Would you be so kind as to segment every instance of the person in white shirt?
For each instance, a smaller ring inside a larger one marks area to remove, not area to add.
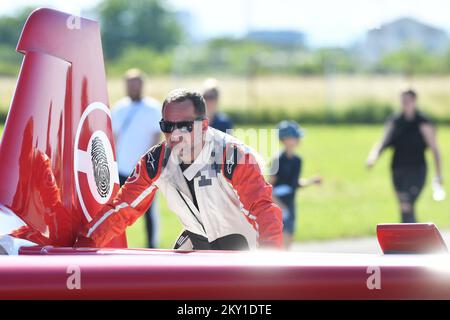
[[[143,97],[144,77],[142,72],[138,69],[129,69],[125,75],[125,80],[127,96],[117,102],[112,111],[112,123],[115,140],[119,177],[122,186],[128,177],[132,172],[136,163],[142,155],[146,153],[150,147],[156,144],[160,141],[160,134],[159,121],[161,118],[161,105],[159,101],[150,97]],[[155,202],[145,214],[146,227],[148,240],[148,248],[155,248],[157,245],[157,216]]]

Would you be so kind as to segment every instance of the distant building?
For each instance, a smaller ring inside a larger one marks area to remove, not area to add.
[[[274,46],[283,47],[301,47],[301,48],[305,47],[305,34],[297,31],[287,30],[269,31],[271,30],[262,30],[260,31],[252,31],[247,34],[245,38],[254,41]]]
[[[386,54],[400,49],[406,45],[419,45],[431,53],[441,53],[446,51],[449,47],[449,39],[448,35],[445,31],[420,22],[411,18],[401,18],[389,23],[384,24],[379,28],[368,31],[365,40],[358,45],[358,50],[364,60],[371,63],[375,63]]]

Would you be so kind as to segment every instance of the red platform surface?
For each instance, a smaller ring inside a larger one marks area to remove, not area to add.
[[[78,255],[18,256],[0,257],[0,299],[193,299],[450,299],[450,255],[390,255],[338,254],[309,254],[278,252],[172,252],[168,250],[132,250],[133,254],[123,256],[123,251],[97,250],[96,255]],[[79,281],[81,288],[69,290],[67,284],[75,269],[79,271]]]

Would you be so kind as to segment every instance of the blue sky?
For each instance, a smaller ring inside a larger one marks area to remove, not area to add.
[[[308,43],[313,46],[338,45],[347,45],[362,35],[369,29],[379,26],[381,23],[405,16],[413,17],[430,24],[444,29],[450,32],[450,1],[446,0],[342,0],[338,1],[326,0],[167,0],[172,7],[178,10],[189,11],[194,22],[193,29],[200,38],[222,35],[230,35],[239,36],[252,29],[287,29],[303,31],[307,34]],[[100,0],[20,0],[12,1],[3,0],[0,9],[0,14],[10,13],[22,6],[48,6],[78,14],[96,4]]]

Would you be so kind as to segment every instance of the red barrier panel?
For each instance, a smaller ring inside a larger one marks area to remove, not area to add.
[[[398,253],[409,254],[414,253],[418,254],[433,253],[447,253],[448,251],[445,243],[439,231],[435,225],[431,223],[412,223],[408,224],[379,224],[377,227],[377,233],[378,241],[384,254]]]
[[[375,255],[305,254],[274,252],[252,252],[242,253],[202,252],[180,253],[155,251],[146,254],[126,255],[109,255],[25,256],[0,257],[0,299],[224,299],[450,299],[450,257],[446,255],[437,256],[399,255],[379,256]]]

